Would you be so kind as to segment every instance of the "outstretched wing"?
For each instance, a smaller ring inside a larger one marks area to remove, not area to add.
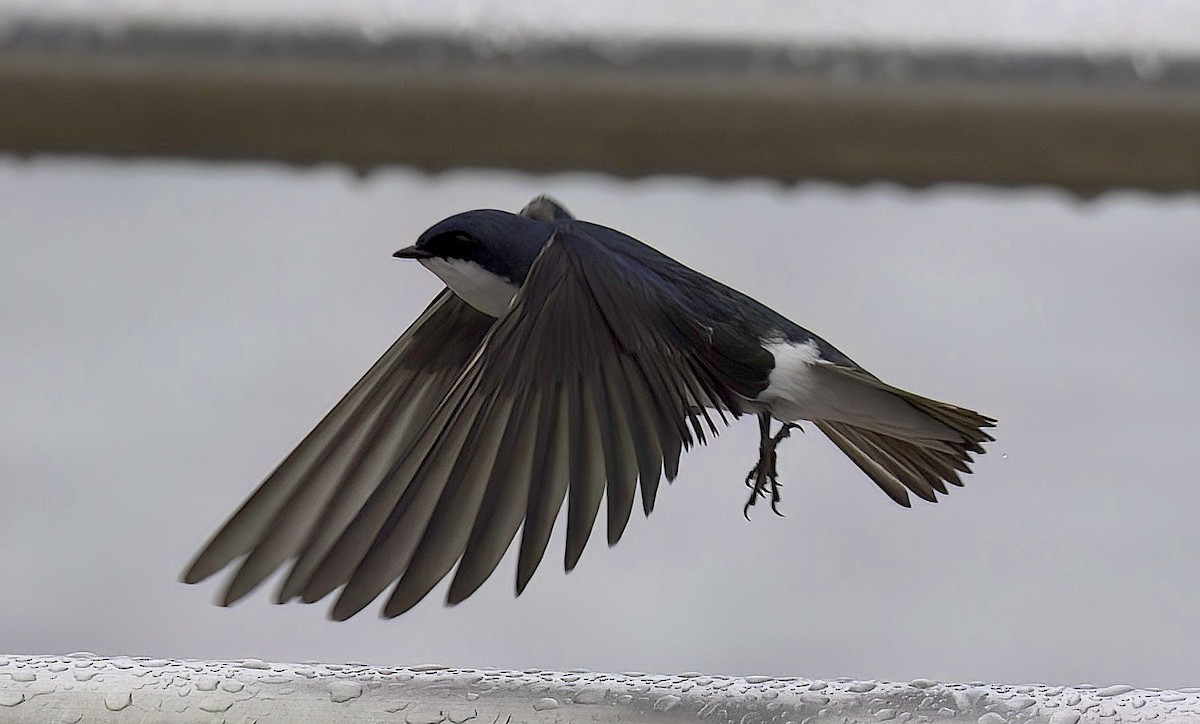
[[[249,554],[223,592],[220,603],[227,605],[246,595],[289,558],[297,558],[276,599],[279,603],[293,599],[386,472],[409,447],[466,368],[495,319],[474,309],[445,288],[417,319],[209,541],[181,577],[185,583],[201,582],[240,556]],[[568,210],[548,195],[538,195],[519,212],[525,217],[549,221],[572,218]]]
[[[215,573],[240,556],[248,554],[222,594],[221,603],[227,605],[243,597],[289,558],[298,557],[277,598],[281,602],[292,598],[365,501],[381,477],[412,442],[465,369],[494,321],[444,288],[423,313],[262,484],[211,539],[183,575],[184,582],[195,583]]]
[[[522,592],[542,557],[555,519],[566,498],[567,526],[566,569],[575,566],[606,494],[609,544],[618,540],[630,515],[637,482],[640,478],[644,505],[649,511],[661,472],[674,478],[681,448],[718,430],[707,410],[740,412],[738,397],[720,379],[703,352],[709,332],[689,315],[671,286],[574,225],[563,225],[540,255],[508,313],[490,330],[478,353],[405,456],[385,476],[302,589],[302,600],[315,601],[345,584],[331,615],[342,620],[358,612],[397,579],[384,615],[397,616],[420,600],[458,563],[449,596],[451,604],[465,599],[491,574],[523,523],[516,590]]]

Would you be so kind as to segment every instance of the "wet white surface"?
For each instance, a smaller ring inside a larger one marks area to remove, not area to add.
[[[940,683],[925,679],[897,682],[718,676],[695,673],[665,675],[459,669],[437,665],[380,668],[351,664],[274,664],[255,659],[225,662],[75,655],[60,657],[0,655],[0,721],[121,722],[383,721],[428,724],[549,722],[680,722],[705,720],[717,723],[760,724],[791,722],[969,722],[973,724],[1111,722],[1190,722],[1200,715],[1200,690],[1174,691],[1138,689],[1127,686],[1033,686]]]

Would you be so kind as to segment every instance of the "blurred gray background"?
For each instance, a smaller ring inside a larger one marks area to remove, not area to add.
[[[628,183],[586,173],[536,177],[500,172],[379,172],[363,178],[332,168],[301,171],[272,165],[0,159],[0,652],[93,653],[173,657],[678,672],[1184,686],[1200,684],[1198,467],[1200,199],[1114,191],[1086,203],[1055,191],[941,187],[916,192],[881,183],[851,190],[822,184],[716,183],[670,177]],[[274,606],[265,591],[228,610],[211,605],[219,583],[184,587],[176,578],[195,550],[423,308],[441,284],[417,265],[389,258],[433,222],[469,207],[517,208],[537,192],[551,192],[581,217],[619,228],[768,304],[829,340],[887,381],[998,417],[997,440],[962,489],[935,505],[895,506],[820,435],[795,436],[781,448],[784,519],[760,505],[745,522],[743,477],[756,458],[756,425],[746,420],[688,456],[649,520],[635,519],[617,548],[595,536],[576,571],[563,575],[559,536],[524,596],[514,600],[511,556],[475,596],[454,609],[442,606],[443,587],[398,620],[381,621],[370,611],[345,624],[325,620],[325,604]]]

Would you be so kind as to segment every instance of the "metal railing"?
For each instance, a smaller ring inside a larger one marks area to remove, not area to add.
[[[665,675],[458,669],[432,665],[382,669],[363,665],[271,664],[255,660],[235,662],[185,661],[76,654],[71,656],[0,656],[0,721],[122,722],[133,721],[177,722],[264,721],[377,722],[440,724],[591,721],[601,723],[710,721],[742,724],[911,721],[986,724],[1021,722],[1194,722],[1200,718],[1200,692],[1146,690],[1123,686],[1016,686],[938,683],[927,679],[901,683],[791,678],[710,676],[696,673]]]

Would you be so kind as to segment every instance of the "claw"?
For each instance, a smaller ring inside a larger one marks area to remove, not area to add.
[[[793,429],[803,430],[799,424],[786,422],[773,437],[770,432],[771,416],[766,413],[759,413],[760,429],[760,458],[747,476],[745,482],[752,489],[743,511],[745,517],[749,520],[749,510],[757,501],[758,497],[766,497],[769,487],[772,511],[778,515],[783,516],[777,506],[781,500],[781,485],[778,480],[776,447],[789,436]]]
[[[799,430],[802,434],[804,431],[800,424],[788,422],[784,424],[773,439],[776,446],[784,439],[790,437],[791,430]]]

